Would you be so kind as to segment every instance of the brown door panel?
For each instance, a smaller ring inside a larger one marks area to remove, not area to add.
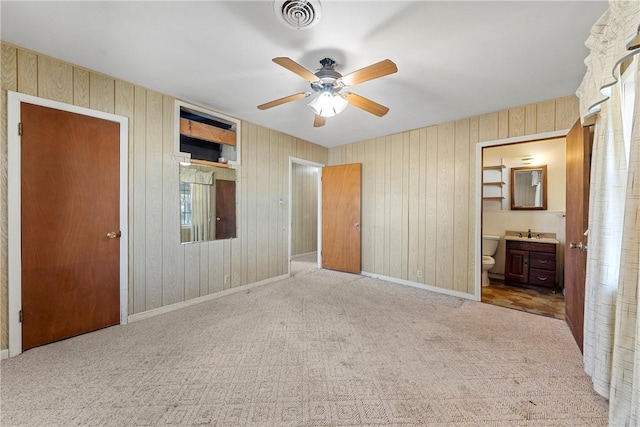
[[[119,240],[107,238],[107,232],[119,232],[119,123],[31,104],[23,103],[20,108],[23,133],[21,139],[21,194],[23,350],[118,323],[120,314],[119,293]]]
[[[322,268],[355,273],[361,273],[361,267],[361,163],[324,167],[322,173]]]
[[[579,119],[566,137],[566,226],[565,267],[565,317],[571,331],[581,351],[583,346],[584,304],[587,253],[583,251],[569,248],[570,243],[587,242],[584,234],[588,226],[590,157],[591,149],[591,136],[588,128],[583,128]]]
[[[215,239],[227,239],[236,237],[236,211],[235,207],[236,199],[236,181],[216,179],[215,183],[216,187],[216,216]]]

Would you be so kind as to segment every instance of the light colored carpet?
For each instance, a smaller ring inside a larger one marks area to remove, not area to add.
[[[292,278],[121,327],[114,327],[35,349],[1,363],[1,425],[201,425],[234,426],[455,425],[509,426],[524,425],[582,426],[607,424],[607,402],[592,391],[589,379],[583,372],[580,354],[564,321],[442,295],[363,277],[306,267],[294,262]]]

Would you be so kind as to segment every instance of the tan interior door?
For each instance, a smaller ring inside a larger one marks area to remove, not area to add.
[[[322,264],[323,268],[354,273],[361,273],[361,267],[361,163],[324,167],[322,171]]]
[[[581,351],[583,346],[584,303],[587,253],[584,246],[587,242],[584,234],[588,227],[589,187],[591,140],[589,128],[583,128],[579,119],[566,137],[566,225],[565,270],[565,317],[571,331]]]
[[[21,103],[22,136],[21,141],[21,169],[22,309],[22,345],[23,350],[120,323],[119,282],[119,123],[26,103]]]
[[[215,226],[216,239],[227,239],[236,237],[236,218],[235,214],[236,192],[236,181],[216,179],[215,183],[216,187],[216,228]]]

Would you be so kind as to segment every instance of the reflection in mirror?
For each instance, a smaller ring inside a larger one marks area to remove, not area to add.
[[[228,168],[222,168],[204,165],[180,163],[180,211],[181,243],[200,242],[221,239],[236,238],[236,170]]]
[[[511,196],[511,210],[547,210],[547,165],[541,166],[525,167],[516,167],[511,169],[511,180],[510,184]]]

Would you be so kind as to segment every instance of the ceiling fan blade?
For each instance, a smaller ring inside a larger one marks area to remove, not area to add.
[[[316,75],[288,57],[277,57],[272,59],[272,61],[281,66],[297,74],[303,78],[311,83],[320,80]]]
[[[339,79],[344,86],[351,86],[394,73],[398,71],[396,64],[388,59],[384,60],[348,74]]]
[[[389,108],[368,99],[359,95],[352,93],[348,92],[341,95],[349,102],[349,104],[375,115],[381,117],[387,114],[389,110]]]
[[[267,103],[259,105],[257,108],[261,110],[265,110],[289,102],[304,98],[310,95],[311,93],[303,92],[278,99],[277,99]]]
[[[315,115],[313,126],[315,127],[319,127],[324,126],[326,122],[326,118],[322,116],[318,115]]]

